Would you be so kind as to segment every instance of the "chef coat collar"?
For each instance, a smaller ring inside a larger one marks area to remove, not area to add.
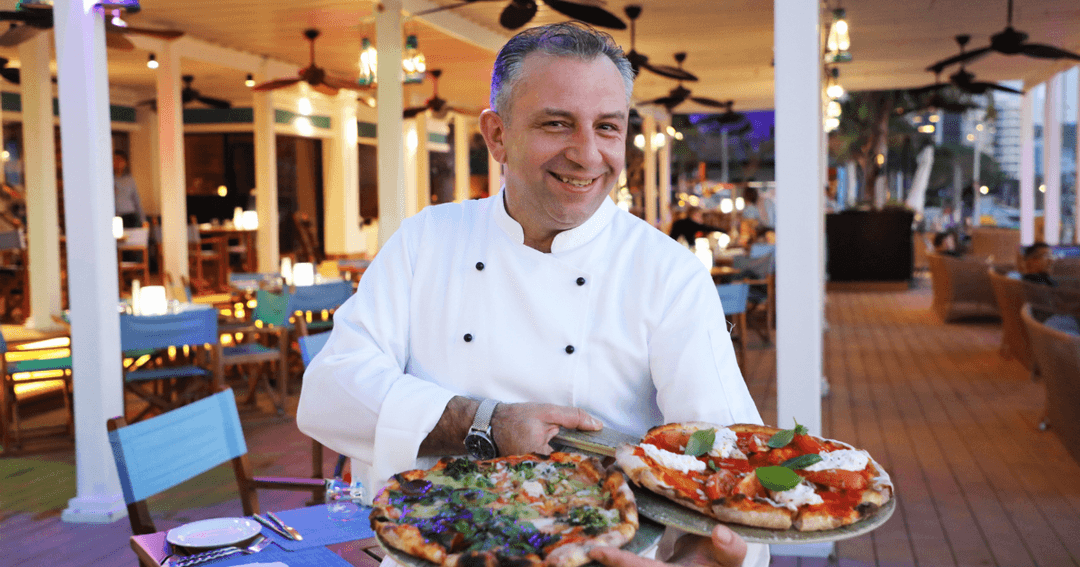
[[[609,224],[617,208],[610,198],[605,198],[595,213],[583,223],[577,227],[560,232],[555,236],[551,245],[551,253],[557,253],[571,250],[587,243]],[[524,245],[524,234],[522,226],[507,213],[505,203],[505,186],[495,197],[492,207],[495,222],[513,242]]]

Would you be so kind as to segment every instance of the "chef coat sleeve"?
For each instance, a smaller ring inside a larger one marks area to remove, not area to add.
[[[693,261],[673,270],[661,295],[666,305],[663,315],[649,339],[649,363],[654,385],[657,390],[657,403],[666,422],[704,421],[725,425],[736,423],[761,423],[761,418],[738,367],[730,335],[717,290],[708,273]]]
[[[454,393],[435,384],[404,372],[409,356],[409,311],[413,269],[426,215],[421,214],[405,221],[380,251],[361,280],[356,293],[335,312],[333,329],[327,343],[305,371],[296,424],[302,432],[337,452],[352,457],[354,478],[359,475],[368,487],[369,498],[392,474],[414,468],[420,444],[435,426]]]

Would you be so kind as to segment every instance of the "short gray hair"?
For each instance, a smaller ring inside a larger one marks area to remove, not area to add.
[[[575,57],[584,61],[590,61],[602,55],[608,57],[615,65],[622,77],[628,104],[631,100],[635,75],[629,62],[622,50],[610,35],[579,22],[566,22],[531,28],[518,33],[505,44],[498,54],[493,68],[490,99],[491,108],[505,120],[509,117],[502,112],[508,110],[514,88],[520,77],[523,60],[530,54],[535,52],[564,57]]]

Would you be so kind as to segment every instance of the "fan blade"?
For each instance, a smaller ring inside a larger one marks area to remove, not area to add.
[[[193,99],[207,105],[219,109],[227,109],[231,108],[231,102],[226,100],[198,95]]]
[[[708,98],[700,97],[693,97],[693,96],[689,99],[699,104],[706,106],[720,108],[725,108],[728,106],[726,104],[716,100]]]
[[[534,0],[527,0],[522,3],[512,2],[506,6],[500,15],[499,22],[503,27],[511,30],[520,28],[530,21],[535,15],[537,11],[537,6]]]
[[[699,80],[698,77],[680,68],[666,65],[642,63],[642,67],[656,74],[677,80],[695,82]]]
[[[627,59],[630,63],[633,70],[634,70],[635,76],[640,73],[640,69],[648,64],[648,57],[633,50],[626,54]]]
[[[122,33],[129,33],[139,35],[143,35],[168,40],[176,39],[184,35],[185,32],[177,30],[161,30],[145,28],[129,27],[117,27],[116,30]]]
[[[20,84],[20,70],[16,68],[8,68],[0,68],[0,77],[16,85]]]
[[[16,46],[30,39],[38,34],[42,30],[25,24],[23,25],[13,25],[5,32],[0,37],[0,46],[7,47],[11,47]]]
[[[107,48],[128,51],[134,49],[134,44],[120,33],[107,33],[105,35],[106,44]]]
[[[1048,45],[1040,44],[1028,43],[1023,45],[1021,52],[1026,55],[1037,58],[1052,59],[1069,59],[1080,60],[1080,55],[1063,49]]]
[[[737,112],[727,112],[716,117],[718,121],[723,124],[733,124],[741,122],[746,120],[745,115]]]
[[[323,77],[323,83],[332,88],[337,89],[362,90],[366,87],[362,87],[354,81],[351,81],[334,77],[328,75]]]
[[[993,90],[1017,94],[1023,94],[1023,92],[1015,89],[988,82],[972,82],[967,85],[980,90],[979,94],[985,93],[986,90]]]
[[[918,95],[943,89],[951,85],[948,83],[937,83],[925,86],[906,90],[908,93],[914,95]]]
[[[661,105],[669,109],[671,109],[678,105],[682,103],[685,99],[678,97],[666,96],[660,98],[645,102],[644,104],[654,104]]]
[[[338,92],[339,89],[329,85],[323,82],[316,84],[310,86],[316,91],[329,96],[335,96]]]
[[[991,52],[992,48],[988,45],[987,47],[965,52],[957,55],[937,62],[925,69],[928,71],[939,73],[945,68],[957,63],[964,63],[973,61]]]
[[[39,29],[48,29],[53,27],[53,14],[51,9],[45,9],[41,10],[0,11],[0,21],[14,21],[23,22]]]
[[[467,1],[437,7],[413,13],[412,16],[417,17],[447,10],[453,9],[477,2],[498,1],[496,0],[465,0]]]
[[[403,117],[407,119],[412,118],[422,113],[428,109],[428,105],[424,105],[424,106],[405,109],[403,113]]]
[[[545,0],[545,4],[554,10],[572,18],[594,26],[618,30],[623,30],[627,28],[626,24],[615,15],[599,7],[574,3],[563,0]]]
[[[251,87],[251,90],[259,92],[273,90],[286,87],[291,86],[299,82],[302,78],[296,77],[297,78],[271,80]]]

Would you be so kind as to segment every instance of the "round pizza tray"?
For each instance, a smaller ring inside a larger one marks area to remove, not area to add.
[[[883,525],[892,515],[896,506],[895,493],[891,499],[870,516],[852,524],[831,530],[803,532],[794,529],[776,530],[726,523],[724,524],[750,543],[782,544],[817,543],[839,541],[863,535]],[[632,486],[640,515],[644,516],[668,526],[675,527],[694,534],[709,536],[713,528],[721,522],[678,504],[666,498],[636,486]]]
[[[621,549],[639,554],[653,546],[658,542],[664,531],[664,526],[639,515],[639,527],[633,539]],[[436,564],[420,558],[409,555],[398,549],[387,544],[380,535],[376,535],[378,543],[392,559],[408,567],[435,567]],[[598,563],[593,561],[582,567],[603,567]]]

